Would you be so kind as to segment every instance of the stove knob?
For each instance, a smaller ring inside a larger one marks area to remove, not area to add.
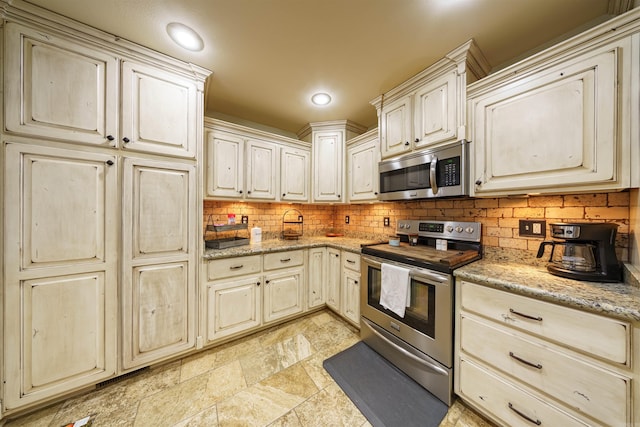
[[[472,227],[468,227],[464,230],[469,234],[473,234],[474,230],[474,228]]]
[[[406,224],[405,227],[405,229],[410,229],[411,227],[411,225],[410,224]]]
[[[452,232],[454,228],[452,227],[454,226],[449,225],[446,227],[446,231],[450,233]]]
[[[405,226],[402,222],[401,224],[400,222],[399,227],[401,229],[405,228]]]
[[[455,229],[456,232],[461,233],[463,230],[463,228],[459,226],[458,225]]]

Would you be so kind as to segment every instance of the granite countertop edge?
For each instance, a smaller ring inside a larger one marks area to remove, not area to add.
[[[627,321],[640,322],[640,288],[624,283],[589,282],[564,278],[551,275],[544,267],[513,263],[498,262],[484,259],[456,269],[454,275],[458,278],[494,288],[582,310],[605,315]]]
[[[240,246],[222,249],[206,249],[203,255],[204,260],[210,260],[250,255],[257,255],[266,253],[279,252],[291,250],[304,249],[328,246],[337,249],[344,250],[360,254],[362,245],[381,243],[379,240],[343,237],[329,237],[320,236],[316,237],[307,237],[295,240],[286,240],[278,239],[266,240],[260,243]]]

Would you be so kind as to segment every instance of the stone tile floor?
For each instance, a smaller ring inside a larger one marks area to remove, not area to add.
[[[359,341],[358,331],[329,311],[320,311],[244,338],[147,370],[141,373],[16,419],[7,421],[6,427],[58,427],[95,413],[93,426],[163,426],[186,427],[205,426],[209,427],[244,426],[371,426],[368,422],[322,367],[322,361]],[[442,422],[441,427],[488,427],[493,426],[457,400]]]

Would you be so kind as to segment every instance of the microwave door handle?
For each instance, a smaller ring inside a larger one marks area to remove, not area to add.
[[[437,156],[433,155],[431,160],[430,167],[430,174],[429,172],[430,178],[431,188],[434,195],[438,193],[438,187],[436,178],[436,174],[437,160],[438,162]]]

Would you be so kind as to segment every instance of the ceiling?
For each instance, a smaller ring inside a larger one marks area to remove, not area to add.
[[[632,0],[28,0],[30,2],[120,37],[212,70],[206,89],[206,115],[275,128],[283,134],[293,134],[311,122],[347,119],[368,127],[376,127],[376,112],[370,101],[437,61],[445,54],[473,37],[494,70],[541,46],[602,21],[630,7]],[[199,52],[188,52],[174,45],[165,32],[166,25],[176,20],[195,29],[204,38],[205,48]],[[333,101],[328,107],[313,107],[309,98],[317,90],[331,93]]]

